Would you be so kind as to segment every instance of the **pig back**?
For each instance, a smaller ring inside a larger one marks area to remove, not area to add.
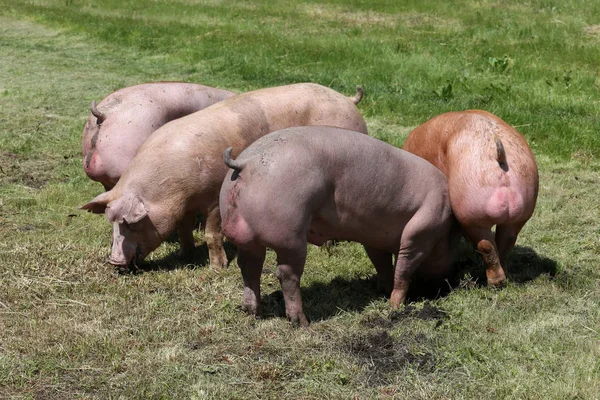
[[[351,131],[330,127],[317,126],[285,129],[264,137],[255,142],[238,157],[236,162],[244,166],[238,184],[247,186],[254,199],[251,209],[245,211],[245,215],[265,215],[264,202],[270,204],[269,209],[295,209],[285,213],[291,215],[312,215],[311,231],[313,243],[319,238],[332,238],[355,241],[378,248],[385,248],[391,251],[397,251],[400,237],[405,225],[416,215],[424,220],[436,221],[442,231],[448,228],[451,214],[448,199],[447,182],[443,174],[432,165],[418,157],[373,138]],[[226,179],[223,188],[233,184]],[[265,216],[264,221],[272,220]]]
[[[136,185],[142,185],[157,198],[165,194],[164,187],[179,193],[186,202],[197,206],[217,203],[219,189],[227,171],[222,159],[222,151],[228,147],[233,147],[233,155],[237,156],[242,150],[257,139],[278,129],[306,125],[338,125],[359,130],[366,134],[366,125],[354,103],[348,98],[328,88],[315,84],[297,84],[280,87],[263,89],[228,98],[205,109],[170,122],[154,132],[141,148],[122,178],[131,181]],[[162,190],[149,190],[156,183],[161,183]]]
[[[251,142],[268,133],[291,127],[319,125],[338,127],[367,134],[366,124],[358,109],[351,99],[329,88],[313,83],[296,84],[253,91],[239,95],[235,98],[215,106],[213,108],[228,108],[230,114],[236,121],[232,128],[239,137],[248,137]]]
[[[121,89],[107,96],[96,107],[104,115],[102,120],[91,114],[86,122],[82,136],[82,150],[84,157],[84,170],[91,179],[99,181],[109,187],[114,186],[140,147],[152,132],[169,121],[199,110],[235,94],[235,93],[202,85],[177,82],[158,82],[137,85]]]

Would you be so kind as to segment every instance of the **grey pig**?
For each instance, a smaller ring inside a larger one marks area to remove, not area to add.
[[[300,279],[303,272],[307,251],[307,242],[319,245],[332,238],[362,243],[377,272],[378,286],[391,295],[391,304],[395,308],[405,301],[411,278],[415,271],[429,275],[446,274],[452,259],[450,237],[452,217],[448,196],[447,179],[439,170],[425,160],[371,137],[339,128],[316,126],[284,129],[259,139],[233,160],[230,148],[224,152],[224,162],[231,168],[220,191],[220,206],[224,235],[238,247],[238,262],[244,281],[243,307],[253,314],[259,313],[260,293],[260,278],[267,246],[277,253],[277,273],[284,296],[287,317],[295,324],[306,326],[308,322],[303,312],[300,290]],[[394,267],[392,256],[397,256]]]

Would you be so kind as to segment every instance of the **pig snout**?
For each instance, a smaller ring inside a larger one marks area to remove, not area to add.
[[[108,261],[111,265],[126,268],[133,264],[135,267],[142,258],[141,255],[140,247],[126,238],[120,231],[119,223],[115,223],[113,229],[113,239],[111,255],[109,256]]]

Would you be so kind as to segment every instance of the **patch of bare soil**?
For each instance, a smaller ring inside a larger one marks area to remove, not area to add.
[[[353,355],[367,368],[366,377],[366,383],[370,386],[377,386],[390,384],[390,374],[410,365],[420,369],[433,370],[435,366],[435,358],[432,352],[428,351],[414,350],[414,348],[430,347],[431,345],[425,335],[419,334],[413,336],[405,335],[395,339],[385,330],[373,330],[364,335],[356,335],[345,344],[347,351]]]
[[[403,320],[408,318],[412,318],[424,320],[436,320],[437,322],[436,327],[442,324],[448,317],[448,314],[444,309],[433,306],[426,300],[421,310],[416,309],[416,307],[409,305],[405,307],[402,311],[395,311],[390,314],[390,320],[395,323]]]
[[[408,366],[429,371],[434,371],[436,365],[435,346],[424,334],[420,333],[415,335],[405,334],[397,338],[392,337],[389,332],[397,323],[410,319],[432,320],[437,321],[436,327],[442,324],[449,316],[446,311],[425,302],[422,308],[418,309],[412,305],[408,305],[401,311],[393,311],[388,318],[378,317],[369,317],[362,321],[362,325],[370,329],[365,333],[353,336],[344,344],[345,350],[354,355],[367,370],[365,379],[370,386],[386,385],[391,383],[390,374]]]
[[[38,189],[44,187],[52,177],[52,170],[57,161],[49,160],[27,159],[14,153],[8,152],[0,152],[0,183],[17,183],[31,188]]]
[[[448,313],[441,308],[431,305],[429,301],[424,302],[423,309],[418,309],[412,305],[406,305],[402,311],[394,311],[390,314],[389,319],[381,318],[383,317],[367,318],[362,321],[362,325],[372,328],[380,327],[378,328],[390,329],[398,323],[407,319],[433,320],[437,321],[436,327],[439,327],[448,317]]]

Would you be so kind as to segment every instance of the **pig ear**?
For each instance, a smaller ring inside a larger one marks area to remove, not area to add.
[[[92,200],[86,204],[80,207],[80,209],[88,210],[93,213],[100,214],[104,213],[107,206],[110,201],[110,192],[104,192],[96,197]]]
[[[133,195],[126,195],[121,197],[110,204],[107,213],[108,220],[111,222],[123,223],[124,221],[130,224],[136,223],[147,216],[147,210],[139,196],[137,194]]]
[[[130,224],[136,223],[148,215],[147,210],[141,199],[138,195],[134,195],[131,199],[130,207],[127,213],[123,217],[126,222]]]

